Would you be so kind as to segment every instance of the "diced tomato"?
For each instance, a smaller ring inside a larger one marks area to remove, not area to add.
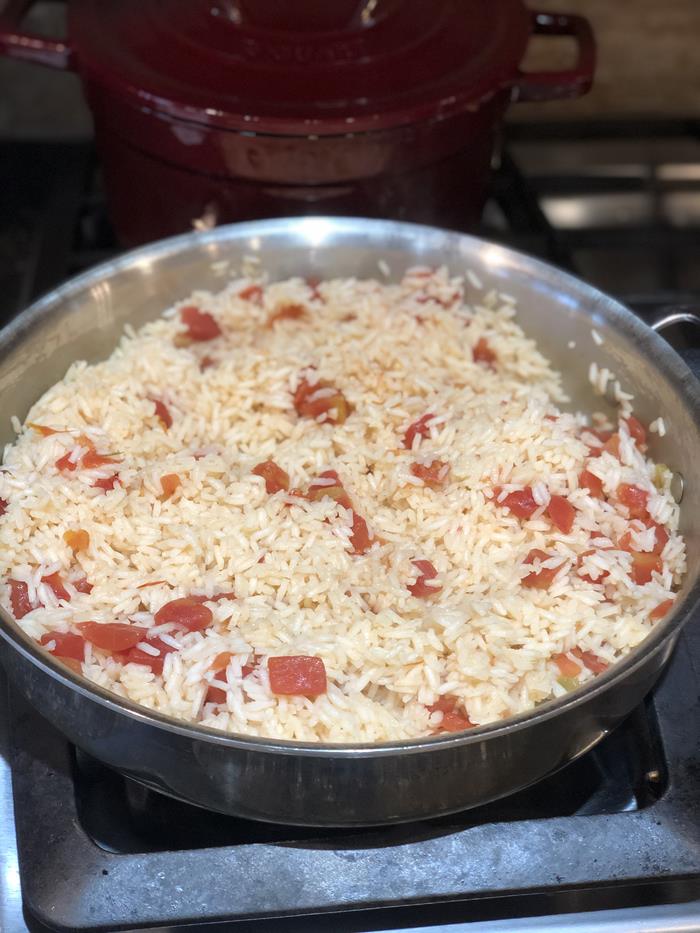
[[[57,599],[66,601],[70,601],[70,593],[66,590],[59,572],[55,572],[55,573],[42,577],[42,582],[46,584],[50,587]]]
[[[47,426],[29,422],[28,421],[27,426],[43,436],[47,437],[60,432],[52,428]]]
[[[134,647],[117,657],[123,663],[134,663],[149,667],[155,675],[162,675],[164,664],[164,659],[167,654],[177,650],[173,646],[166,643],[156,636],[150,636],[152,637],[142,638],[139,643],[142,641],[159,651],[159,655],[155,656],[148,653],[137,647]]]
[[[424,484],[434,489],[438,489],[448,483],[450,478],[450,467],[448,463],[439,460],[435,460],[427,464],[415,463],[411,464],[410,470],[413,475],[422,480]]]
[[[227,695],[226,689],[217,687],[212,685],[209,685],[206,693],[204,702],[208,703],[221,704],[226,703]],[[215,675],[214,679],[227,685],[227,678],[225,669],[220,669]]]
[[[608,453],[619,460],[620,458],[620,435],[617,433],[613,433],[603,446],[603,451]]]
[[[653,554],[661,555],[669,538],[668,532],[664,526],[658,523],[652,521],[649,527],[653,526],[655,530],[655,544],[652,550]]]
[[[6,513],[9,504],[7,500],[0,498],[0,517]]]
[[[471,722],[466,712],[461,712],[456,709],[458,699],[451,696],[441,696],[438,701],[427,708],[430,713],[440,712],[443,714],[441,722],[435,729],[435,733],[446,732],[459,732],[474,727],[474,723]]]
[[[609,576],[609,571],[607,570],[601,569],[598,576],[594,579],[590,574],[578,572],[581,579],[589,583],[594,584],[601,583],[605,578]],[[593,550],[588,550],[579,555],[577,567],[581,567],[585,557],[597,553]]]
[[[277,321],[284,320],[299,320],[307,316],[306,308],[302,305],[289,303],[277,308],[268,318],[266,325],[267,328],[272,328]]]
[[[166,474],[160,477],[160,481],[162,492],[160,499],[164,501],[172,497],[177,490],[182,484],[182,482],[178,474],[173,473],[169,474]]]
[[[82,529],[76,530],[69,530],[64,533],[63,538],[67,545],[72,549],[74,553],[85,550],[89,547],[90,541],[90,535],[86,530]]]
[[[660,556],[654,553],[631,551],[632,559],[631,576],[634,582],[638,585],[643,585],[651,581],[653,572],[661,573],[663,570],[663,562]]]
[[[542,568],[538,571],[534,571],[525,576],[521,581],[521,585],[528,588],[543,589],[548,589],[559,571],[561,564],[553,568]],[[553,555],[547,553],[537,548],[530,550],[524,561],[525,564],[533,564],[536,560],[543,561],[549,560]]]
[[[235,592],[231,591],[223,592],[207,598],[207,601],[218,602],[224,600],[233,600],[237,599]]]
[[[94,449],[90,449],[81,457],[81,465],[86,469],[96,468],[104,465],[119,462],[113,457],[97,453]]]
[[[323,661],[320,657],[300,656],[282,656],[268,658],[268,668],[271,692],[278,695],[294,695],[314,698],[327,692],[327,678],[325,666]]]
[[[340,505],[347,509],[352,509],[352,503],[340,480],[339,476],[335,470],[328,470],[320,474],[318,480],[334,480],[333,484],[328,483],[324,484],[320,484],[316,481],[311,483],[307,493],[307,497],[309,501],[318,501],[326,497],[333,498]]]
[[[248,301],[259,306],[261,306],[263,302],[263,290],[261,286],[257,285],[250,285],[242,289],[237,296],[246,301]]]
[[[82,673],[82,662],[71,658],[62,657],[58,659],[63,665],[67,667],[75,673],[81,675]]]
[[[70,459],[70,453],[67,453],[55,461],[55,467],[60,471],[75,471],[77,464]]]
[[[616,494],[618,501],[628,509],[631,518],[636,518],[643,519],[648,515],[647,506],[649,498],[648,492],[635,485],[626,483],[621,483],[617,488]]]
[[[156,417],[159,419],[164,429],[167,430],[172,426],[173,420],[168,408],[162,400],[152,398],[148,399],[154,404]]]
[[[119,475],[114,473],[112,476],[98,479],[92,484],[92,488],[100,488],[106,491],[110,491],[114,489],[115,485],[120,482]]]
[[[341,424],[345,422],[350,412],[350,407],[343,393],[326,380],[320,380],[315,383],[311,384],[303,377],[295,390],[293,401],[295,409],[300,417],[319,418],[323,416],[324,423],[333,424]]]
[[[71,581],[75,589],[79,592],[85,594],[90,594],[93,589],[93,585],[89,583],[86,578],[81,578],[75,581]]]
[[[217,654],[211,664],[209,669],[215,672],[219,672],[226,669],[233,655],[233,653],[229,651],[224,651]]]
[[[624,419],[631,437],[640,448],[645,445],[647,436],[645,428],[642,424],[634,415],[631,415]]]
[[[490,346],[486,338],[481,337],[477,342],[473,349],[473,356],[474,362],[487,364],[489,367],[494,368],[494,365],[497,360],[497,355]]]
[[[592,435],[600,441],[600,445],[597,445],[586,442],[589,449],[589,457],[594,458],[600,456],[603,450],[603,445],[610,440],[612,436],[612,432],[595,430],[590,428],[584,428],[585,433]]]
[[[575,678],[581,673],[581,667],[564,653],[559,653],[561,654],[554,655],[552,659],[556,664],[562,676],[566,677]]]
[[[432,563],[427,560],[413,560],[412,562],[419,572],[418,578],[406,587],[414,597],[420,598],[424,598],[435,595],[441,591],[442,586],[435,584],[430,584],[429,581],[437,577],[437,571]]]
[[[189,338],[196,342],[202,342],[214,339],[221,335],[221,330],[218,324],[211,314],[207,312],[203,312],[195,306],[185,306],[180,311],[180,316],[182,323],[187,327],[187,334]]]
[[[9,579],[8,581],[10,589],[10,601],[14,617],[18,620],[22,618],[34,608],[29,598],[28,586],[26,582]]]
[[[242,666],[241,673],[243,678],[250,676],[256,669],[259,665],[261,660],[262,660],[262,656],[254,653],[250,662]]]
[[[533,496],[531,486],[526,486],[521,490],[517,490],[510,493],[500,502],[495,503],[506,508],[515,516],[522,519],[528,519],[539,507]]]
[[[601,499],[604,497],[602,480],[590,471],[584,469],[580,474],[578,480],[580,488],[586,488],[593,497]]]
[[[96,647],[109,652],[124,652],[134,647],[139,642],[145,639],[147,633],[146,629],[125,623],[100,623],[92,621],[86,621],[77,624],[85,639]]]
[[[208,598],[191,596],[175,599],[165,604],[156,612],[154,617],[157,625],[172,623],[191,631],[201,630],[209,626],[213,620],[213,615],[210,609],[203,604],[202,600]]]
[[[43,635],[40,639],[40,644],[44,647],[54,642],[54,647],[50,648],[49,652],[58,658],[65,659],[72,659],[79,662],[83,662],[85,653],[85,640],[79,635],[71,633],[63,633],[52,631]]]
[[[570,532],[573,525],[575,514],[575,509],[565,497],[557,495],[552,495],[546,510],[547,514],[553,523],[562,533],[567,534]]]
[[[658,620],[664,617],[671,609],[674,603],[674,599],[669,599],[656,606],[651,612],[649,618],[652,620]]]
[[[416,436],[423,438],[427,438],[430,434],[430,430],[428,426],[428,422],[436,417],[431,413],[426,413],[410,425],[407,429],[404,435],[403,444],[404,448],[409,449],[413,449],[413,442]]]
[[[358,555],[364,554],[373,545],[373,539],[370,535],[366,521],[363,518],[353,511],[352,530],[350,541],[354,553]]]
[[[596,674],[601,673],[607,669],[609,664],[591,651],[585,651],[577,647],[571,648],[571,653],[582,662],[587,669]]]
[[[252,473],[264,479],[267,493],[272,495],[280,491],[288,491],[290,482],[288,474],[272,460],[268,460],[259,464],[253,468]]]

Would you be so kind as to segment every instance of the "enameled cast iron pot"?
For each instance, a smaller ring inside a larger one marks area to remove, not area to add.
[[[32,404],[76,359],[101,360],[111,353],[127,322],[139,326],[196,288],[221,289],[223,282],[215,265],[225,259],[237,268],[245,255],[257,254],[273,280],[293,275],[376,277],[380,258],[387,262],[395,279],[411,264],[446,264],[455,274],[470,268],[484,281],[517,298],[522,326],[563,374],[575,407],[594,411],[606,403],[593,396],[586,374],[592,358],[611,369],[635,396],[635,409],[645,421],[663,414],[668,434],[651,440],[651,455],[685,478],[680,525],[687,542],[688,570],[673,610],[640,646],[597,678],[564,697],[512,719],[459,734],[377,745],[317,745],[232,736],[153,713],[72,674],[26,636],[5,612],[0,612],[0,656],[14,686],[80,748],[133,778],[172,795],[215,810],[260,820],[313,825],[355,825],[411,820],[474,806],[529,785],[588,750],[638,704],[659,676],[672,651],[680,629],[700,597],[700,443],[697,420],[700,409],[700,386],[684,362],[657,334],[617,302],[580,281],[537,260],[475,238],[428,227],[364,219],[300,218],[233,225],[202,234],[189,234],[142,248],[81,275],[35,303],[0,334],[1,443],[13,440],[8,419],[13,412],[23,420]],[[591,327],[603,337],[603,346],[594,344]]]
[[[0,19],[0,53],[80,74],[93,115],[112,218],[121,241],[128,246],[189,230],[195,218],[206,224],[297,214],[351,214],[409,220],[462,228],[479,217],[504,112],[510,100],[548,100],[585,94],[592,81],[595,52],[590,26],[581,16],[532,12],[519,0],[71,0],[68,4],[68,40],[49,40],[17,31],[19,19],[32,0],[12,0]],[[519,66],[532,33],[575,37],[579,58],[573,69],[551,73],[523,73]]]

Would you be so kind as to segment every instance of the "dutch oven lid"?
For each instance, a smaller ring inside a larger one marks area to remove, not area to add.
[[[521,0],[70,0],[69,31],[79,70],[90,80],[143,106],[179,119],[255,132],[336,134],[385,128],[438,117],[473,107],[498,90],[513,83],[530,31],[530,17]]]

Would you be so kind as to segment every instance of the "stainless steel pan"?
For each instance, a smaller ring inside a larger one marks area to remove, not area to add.
[[[3,409],[2,442],[10,441],[9,415],[25,416],[31,404],[78,358],[96,361],[109,355],[127,322],[138,326],[196,287],[218,289],[222,284],[217,263],[229,259],[235,268],[246,255],[257,254],[270,275],[378,276],[377,260],[385,260],[397,278],[410,264],[447,264],[454,273],[468,269],[518,299],[522,325],[561,371],[576,408],[601,407],[588,385],[587,370],[592,358],[611,369],[636,396],[639,415],[647,420],[662,413],[669,432],[652,443],[652,454],[683,477],[682,530],[687,540],[689,569],[674,610],[635,651],[589,684],[528,714],[464,733],[399,743],[327,746],[231,736],[154,714],[71,674],[24,635],[4,612],[0,621],[0,656],[15,687],[79,747],[127,775],[174,796],[216,810],[255,819],[317,825],[356,825],[410,820],[474,806],[529,785],[586,751],[622,720],[652,687],[672,652],[679,630],[700,597],[700,542],[696,520],[700,510],[699,385],[678,355],[654,332],[621,305],[582,282],[532,258],[474,238],[427,227],[362,219],[307,218],[256,222],[220,228],[203,235],[187,235],[148,246],[100,266],[67,283],[29,308],[0,334],[0,395]],[[592,327],[604,338],[602,347],[593,342]]]

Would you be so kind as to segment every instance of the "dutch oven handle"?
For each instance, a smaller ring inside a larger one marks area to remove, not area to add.
[[[17,26],[34,0],[9,0],[0,13],[0,54],[12,58],[31,62],[60,70],[71,70],[74,66],[73,51],[69,43],[63,40],[49,39],[39,36],[16,31]]]
[[[541,72],[521,72],[516,83],[516,100],[521,101],[544,101],[579,97],[586,93],[592,85],[596,59],[596,49],[595,40],[588,20],[579,15],[531,11],[532,23],[532,33],[540,35],[571,36],[576,39],[578,46],[578,60],[573,68],[561,71]]]

